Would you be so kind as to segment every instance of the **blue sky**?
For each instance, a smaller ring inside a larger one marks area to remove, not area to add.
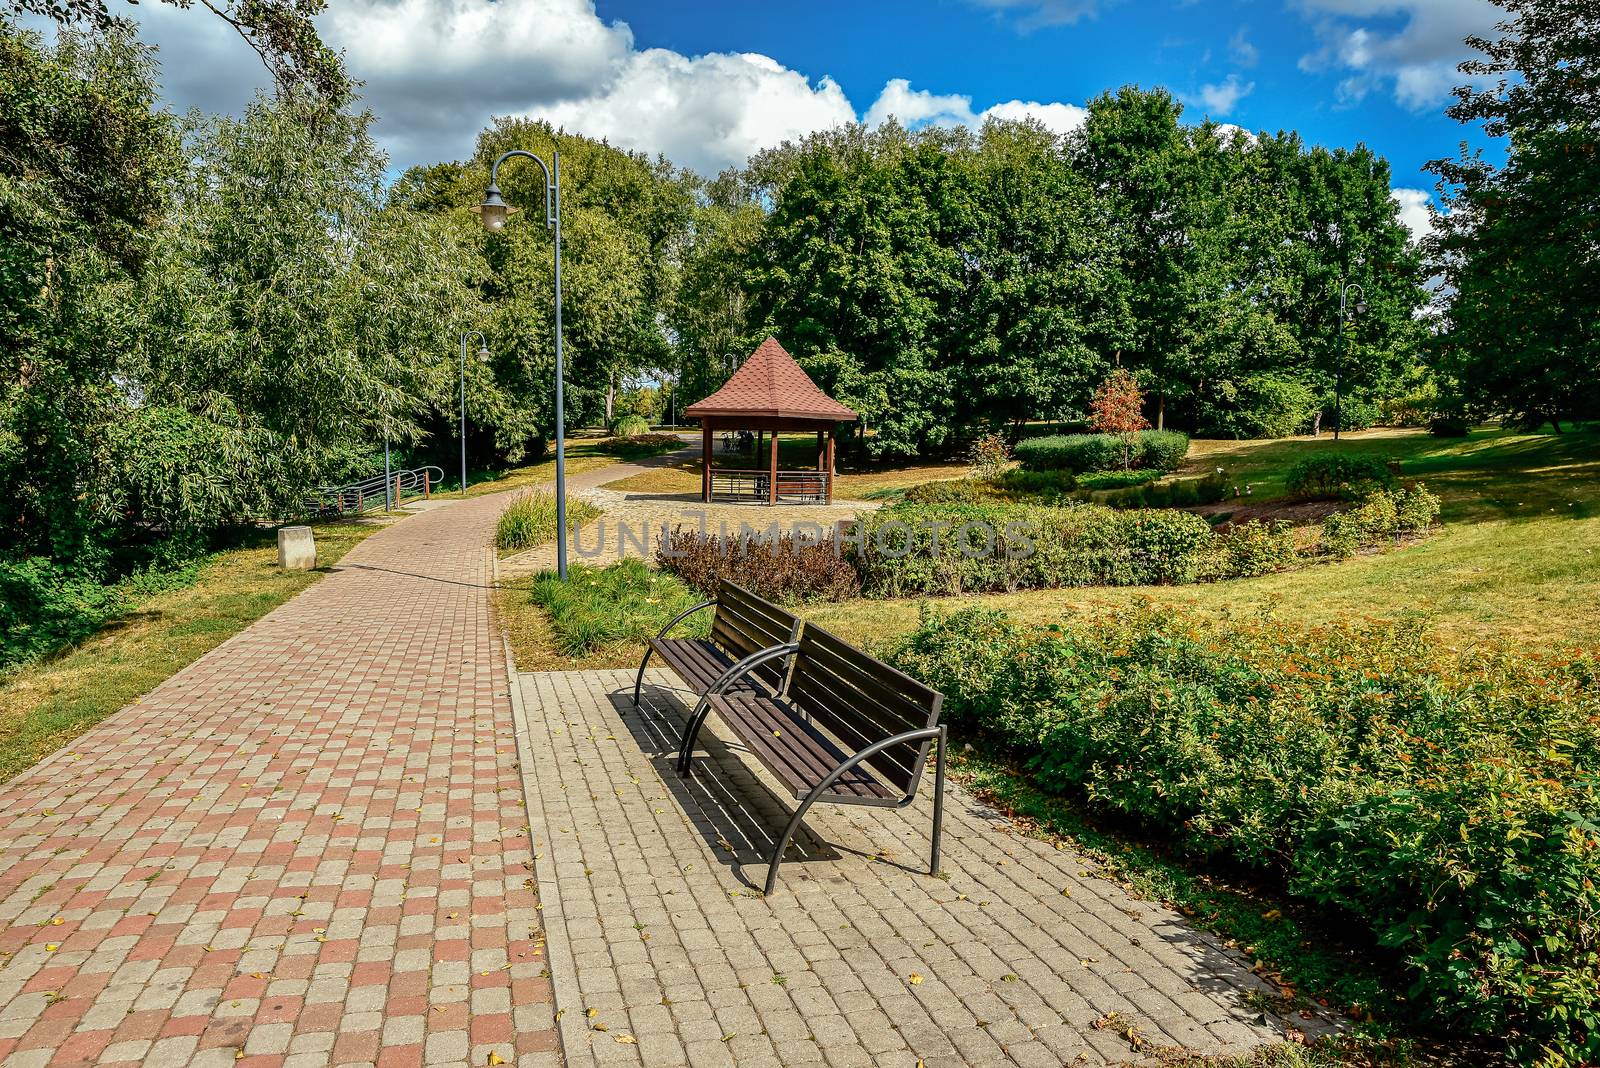
[[[1075,128],[1094,95],[1129,83],[1167,86],[1184,101],[1194,122],[1205,115],[1252,130],[1296,129],[1312,143],[1349,146],[1363,141],[1391,161],[1396,196],[1412,229],[1425,227],[1432,182],[1420,167],[1478,135],[1443,116],[1469,33],[1490,34],[1500,13],[1489,0],[874,0],[767,3],[697,0],[332,0],[317,27],[359,80],[393,168],[466,157],[493,116],[531,116],[712,174],[780,141],[850,121],[979,124],[989,115],[1033,117],[1061,133]],[[236,112],[267,80],[260,64],[222,21],[201,9],[146,2],[126,9],[160,52],[164,96],[174,107]]]
[[[1085,103],[1100,91],[1130,83],[1165,86],[1185,100],[1187,118],[1206,114],[1253,130],[1297,129],[1310,141],[1331,146],[1366,143],[1391,161],[1396,185],[1432,188],[1421,168],[1428,159],[1454,154],[1463,138],[1482,144],[1472,130],[1444,116],[1449,86],[1441,81],[1435,94],[1401,92],[1379,72],[1365,85],[1346,84],[1358,71],[1323,52],[1342,22],[1310,6],[1255,0],[1216,3],[990,4],[953,0],[756,4],[726,0],[694,0],[670,4],[641,0],[600,0],[598,14],[630,24],[639,48],[659,47],[690,55],[724,51],[761,52],[815,80],[830,75],[853,102],[871,101],[893,77],[932,93],[969,95],[975,110],[1010,99]],[[1371,14],[1342,21],[1344,29],[1398,37],[1414,19],[1410,4],[1328,5]],[[1465,31],[1484,27],[1483,5],[1460,4],[1453,20]],[[1418,58],[1432,58],[1427,42],[1417,42]],[[1232,104],[1219,111],[1204,102],[1209,85],[1212,104]]]

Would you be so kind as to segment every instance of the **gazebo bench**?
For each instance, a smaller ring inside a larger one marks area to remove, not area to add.
[[[785,657],[792,654],[801,625],[800,618],[723,578],[719,584],[717,596],[684,611],[669,621],[647,645],[636,679],[632,704],[639,705],[644,672],[653,655],[658,656],[696,695],[704,695],[744,664],[750,666],[738,674],[737,683],[743,689],[765,687],[769,693],[782,689]],[[668,637],[669,632],[685,619],[709,607],[715,610],[709,639]],[[779,655],[755,659],[775,650]]]
[[[685,729],[677,765],[679,775],[687,775],[699,730],[709,712],[715,711],[730,730],[799,803],[777,842],[769,864],[763,893],[773,894],[779,867],[791,839],[814,802],[902,809],[914,801],[931,746],[936,742],[930,874],[939,872],[947,729],[938,722],[943,695],[809,623],[796,643],[750,657],[715,683],[696,704]],[[764,691],[738,686],[743,677],[770,662],[792,655],[792,666],[782,690]]]

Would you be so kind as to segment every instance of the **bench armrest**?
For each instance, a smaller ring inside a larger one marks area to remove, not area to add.
[[[732,684],[747,675],[756,668],[771,660],[793,655],[798,649],[798,643],[790,642],[770,647],[749,655],[736,662],[715,681],[707,691],[707,696],[724,693]]]
[[[653,640],[658,640],[665,637],[669,631],[679,623],[690,616],[709,607],[713,607],[719,603],[716,599],[710,599],[692,607],[678,614],[661,629]]]

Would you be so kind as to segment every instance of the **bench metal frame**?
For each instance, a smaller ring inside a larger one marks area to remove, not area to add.
[[[920,779],[920,772],[901,799],[876,801],[825,795],[838,780],[877,754],[897,745],[930,742],[935,746],[934,808],[929,873],[936,876],[940,870],[943,805],[946,774],[947,727],[943,723],[882,738],[859,749],[834,768],[802,798],[777,842],[768,867],[763,893],[768,896],[774,892],[779,869],[789,844],[811,806],[820,800],[826,803],[862,805],[902,809],[914,802]],[[800,656],[798,643],[789,643],[752,654],[731,667],[696,704],[685,727],[676,767],[679,776],[687,776],[699,731],[711,709],[711,696],[724,694],[738,680],[763,663],[785,656]],[[797,720],[809,719],[804,712],[789,705],[779,694],[774,696],[773,703]],[[936,694],[932,714],[937,719],[942,698]]]

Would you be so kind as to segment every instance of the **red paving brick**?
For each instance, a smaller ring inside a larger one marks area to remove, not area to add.
[[[423,1049],[470,1049],[473,1064],[494,1052],[515,1065],[518,1051],[556,1048],[503,656],[490,620],[490,531],[504,499],[485,496],[413,516],[357,545],[335,572],[0,790],[0,1058],[6,1064],[153,1062],[177,1064],[418,1063]],[[506,1013],[502,988],[526,995]]]

